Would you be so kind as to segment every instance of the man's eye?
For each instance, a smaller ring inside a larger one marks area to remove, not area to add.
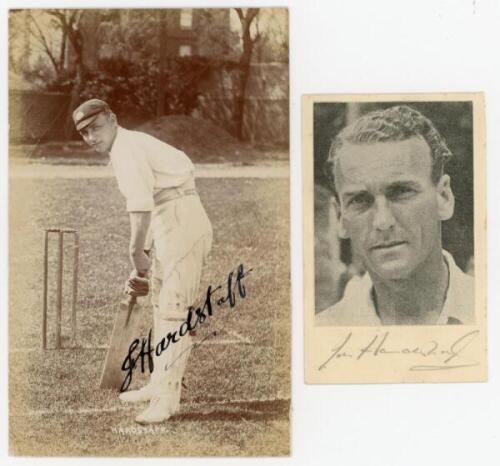
[[[404,186],[398,186],[391,189],[388,194],[388,198],[397,200],[398,199],[405,199],[413,197],[416,193],[416,190],[410,187]]]
[[[348,207],[357,208],[361,208],[366,207],[370,205],[372,199],[370,195],[363,193],[354,196],[348,200],[347,205]]]

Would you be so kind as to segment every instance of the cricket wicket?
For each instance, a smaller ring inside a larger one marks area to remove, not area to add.
[[[57,258],[56,308],[56,349],[61,349],[61,330],[62,318],[63,296],[64,254],[64,235],[73,235],[73,263],[72,286],[71,321],[73,345],[76,345],[76,307],[78,287],[79,236],[77,231],[73,229],[48,228],[44,230],[44,252],[43,275],[43,297],[42,320],[42,349],[47,349],[47,321],[48,299],[48,266],[49,244],[49,237],[51,233],[56,234],[58,239]]]

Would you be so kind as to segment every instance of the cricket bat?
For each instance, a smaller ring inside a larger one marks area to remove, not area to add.
[[[107,388],[120,389],[126,374],[121,368],[124,360],[128,353],[129,347],[133,340],[138,338],[137,331],[139,322],[141,315],[141,305],[137,303],[137,298],[134,296],[129,296],[121,302],[119,308],[114,324],[100,380],[100,388]]]

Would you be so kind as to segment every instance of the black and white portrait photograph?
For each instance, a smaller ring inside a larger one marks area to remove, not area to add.
[[[420,326],[445,332],[447,327],[468,328],[484,319],[484,287],[485,265],[484,248],[485,230],[477,230],[479,219],[483,220],[484,205],[480,205],[481,196],[475,188],[483,189],[479,132],[477,113],[480,109],[480,96],[457,96],[455,101],[448,95],[444,101],[437,96],[409,98],[388,97],[388,102],[373,96],[365,102],[362,95],[349,101],[322,101],[319,96],[311,105],[312,140],[307,147],[312,151],[303,155],[310,166],[312,201],[303,205],[312,215],[313,237],[306,239],[305,247],[311,251],[309,269],[313,274],[308,286],[309,306],[306,310],[312,326],[326,330],[338,327],[354,329],[341,342],[347,349],[358,330],[370,333],[369,327],[381,329],[366,352],[397,354],[411,352],[413,346],[390,346],[392,335],[400,330]],[[478,336],[462,330],[467,346],[477,343]],[[424,354],[434,345],[432,338],[420,351]]]
[[[286,8],[231,8],[123,9],[13,9],[9,11],[9,227],[10,249],[9,330],[9,450],[15,456],[118,456],[122,457],[187,456],[285,456],[289,454],[290,360],[290,280],[289,233],[288,12]]]
[[[474,324],[474,277],[472,102],[393,102],[387,103],[314,103],[315,167],[315,301],[316,321],[318,325],[410,325]]]

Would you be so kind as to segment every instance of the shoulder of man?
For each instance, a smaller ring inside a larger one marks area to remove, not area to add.
[[[366,275],[362,277],[356,275],[347,283],[343,297],[339,302],[317,314],[315,318],[315,324],[318,326],[344,326],[367,325],[372,325],[369,321],[376,317],[370,297],[371,283],[370,279]]]
[[[142,147],[143,149],[150,150],[155,152],[160,151],[163,153],[167,153],[171,156],[183,159],[189,159],[186,153],[182,150],[162,140],[155,136],[148,133],[142,131],[132,130],[126,130],[128,134],[137,145]]]
[[[475,318],[475,278],[463,272],[455,263],[453,259],[450,261],[451,256],[448,252],[447,256],[450,266],[453,283],[450,287],[449,294],[447,298],[447,306],[449,306],[448,315],[464,324],[474,324]]]
[[[142,141],[148,142],[151,144],[157,144],[169,147],[169,148],[176,149],[166,142],[155,136],[149,133],[143,131],[137,130],[125,130],[128,135],[133,138]]]

